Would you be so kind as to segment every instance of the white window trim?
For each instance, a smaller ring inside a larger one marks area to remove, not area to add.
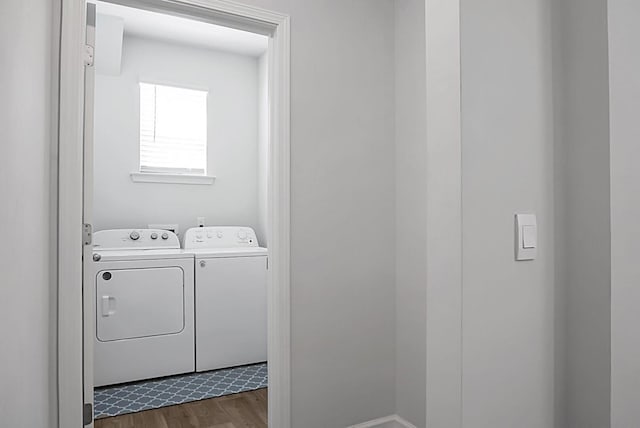
[[[139,183],[154,183],[177,184],[211,185],[214,183],[216,176],[202,175],[180,174],[162,173],[142,172],[136,171],[130,173],[131,181]]]

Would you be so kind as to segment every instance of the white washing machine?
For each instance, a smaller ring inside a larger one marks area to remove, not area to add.
[[[94,234],[94,247],[93,260],[95,284],[95,339],[94,358],[95,386],[101,386],[195,371],[194,317],[194,256],[184,252],[176,235],[169,231],[153,229],[120,229],[99,231]]]
[[[202,227],[189,229],[184,236],[184,248],[195,256],[196,371],[203,371],[267,361],[267,249],[259,247],[255,232],[250,227]]]

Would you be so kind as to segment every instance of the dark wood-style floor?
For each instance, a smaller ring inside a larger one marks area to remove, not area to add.
[[[210,399],[131,414],[101,419],[95,422],[95,428],[248,428],[267,428],[267,388],[258,390]]]

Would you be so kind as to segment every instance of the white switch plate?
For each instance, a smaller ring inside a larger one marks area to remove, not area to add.
[[[537,220],[535,214],[515,214],[515,256],[517,261],[534,260],[537,256],[538,239],[537,238]]]

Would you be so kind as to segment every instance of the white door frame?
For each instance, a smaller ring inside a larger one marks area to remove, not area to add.
[[[289,16],[226,0],[109,0],[118,3],[180,15],[264,34],[270,35],[269,52],[270,136],[268,184],[268,234],[270,265],[268,302],[269,426],[276,428],[290,428],[290,162],[290,25]],[[86,0],[61,0],[62,7],[60,47],[59,126],[58,134],[57,185],[58,200],[57,211],[58,224],[57,243],[57,300],[58,304],[57,357],[58,428],[81,428],[83,424],[83,297],[82,289],[83,147],[83,115],[85,18]]]

